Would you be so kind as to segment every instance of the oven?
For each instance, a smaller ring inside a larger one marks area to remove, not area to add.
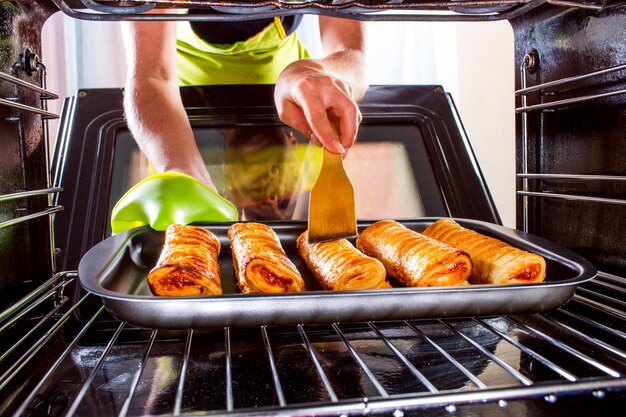
[[[469,0],[447,1],[399,0],[367,1],[307,0],[179,2],[178,6],[220,6],[212,15],[194,14],[195,19],[240,19],[306,13],[365,20],[472,21],[509,20],[515,35],[515,80],[517,229],[565,248],[589,261],[598,270],[593,279],[580,284],[565,304],[530,312],[395,318],[391,320],[288,321],[182,329],[133,325],[110,313],[101,298],[82,289],[77,270],[86,252],[110,236],[109,217],[113,203],[131,186],[151,172],[125,127],[121,89],[83,89],[71,97],[59,97],[45,87],[48,69],[41,60],[41,27],[58,10],[74,18],[96,20],[155,19],[145,11],[178,2],[98,2],[93,0],[5,1],[0,7],[0,289],[0,414],[17,416],[256,415],[394,415],[513,415],[517,416],[618,414],[626,401],[626,152],[626,4],[610,0]],[[375,201],[377,177],[392,176],[399,179],[383,193],[393,204],[380,208],[361,203],[360,219],[388,216],[411,221],[447,215],[497,225],[501,221],[451,96],[439,85],[371,87],[360,104],[364,117],[355,151],[376,170],[360,186],[364,201]],[[280,124],[273,106],[271,86],[184,87],[181,94],[202,151],[216,159],[206,163],[222,167],[230,158],[224,139],[240,132],[264,131],[292,137],[297,145],[307,141]],[[306,216],[295,200],[280,209],[290,217],[279,225],[302,225]],[[49,149],[48,120],[60,119],[55,149]],[[47,110],[49,100],[64,100],[60,116]]]

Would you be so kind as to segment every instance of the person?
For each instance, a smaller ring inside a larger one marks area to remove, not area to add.
[[[124,108],[129,128],[143,153],[159,172],[168,171],[180,172],[194,177],[216,190],[200,154],[180,96],[179,85],[275,83],[274,100],[281,121],[302,133],[313,142],[335,153],[345,153],[354,143],[361,117],[357,102],[363,95],[368,86],[365,78],[364,31],[362,22],[319,16],[319,28],[323,57],[315,59],[310,57],[296,37],[295,29],[300,19],[299,15],[278,19],[227,22],[151,21],[122,22],[122,31],[128,67],[125,89]]]

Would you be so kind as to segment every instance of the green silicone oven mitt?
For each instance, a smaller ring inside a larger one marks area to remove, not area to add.
[[[207,186],[194,178],[185,174],[173,172],[166,172],[153,175],[141,181],[134,186],[120,199],[112,210],[111,219],[112,232],[115,234],[142,225],[149,225],[155,230],[164,232],[170,224],[188,224],[196,222],[229,222],[238,220],[238,213],[236,207],[229,201],[222,197]]]

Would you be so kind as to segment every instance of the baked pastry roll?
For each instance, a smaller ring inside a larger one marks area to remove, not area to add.
[[[386,274],[384,266],[377,260],[365,255],[359,251],[346,239],[337,240],[312,244],[308,242],[308,232],[304,231],[298,238],[296,242],[298,251],[309,269],[324,290],[355,290],[385,288],[391,288],[385,280]]]
[[[164,246],[156,265],[149,273],[148,280],[151,291],[156,295],[163,296],[186,296],[222,294],[218,257],[220,250],[220,243],[215,235],[202,227],[175,224],[169,226],[166,231]]]
[[[543,257],[511,246],[506,243],[494,238],[485,236],[463,227],[450,218],[442,218],[431,225],[423,232],[426,235],[455,247],[468,253],[475,265],[469,280],[473,284],[509,284],[542,282],[545,278],[546,264]]]
[[[359,236],[356,242],[357,248],[364,253],[380,260],[385,267],[388,274],[406,286],[420,287],[433,286],[447,286],[464,285],[472,270],[472,262],[468,254],[409,229],[394,220],[381,220],[367,227]]]
[[[242,293],[262,293],[299,292],[304,290],[304,282],[300,274],[294,265],[284,252],[277,235],[270,227],[259,223],[251,222],[247,223],[237,223],[231,226],[228,231],[231,246],[233,261],[238,287]]]

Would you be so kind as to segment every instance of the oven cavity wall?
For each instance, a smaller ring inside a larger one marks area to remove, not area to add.
[[[61,208],[53,208],[53,193],[50,185],[46,119],[56,117],[46,110],[46,101],[57,97],[45,91],[45,65],[39,58],[41,54],[41,29],[46,19],[55,9],[47,2],[25,1],[3,1],[0,5],[0,295],[0,307],[7,307],[52,276],[54,269],[52,250],[52,214]]]
[[[584,8],[559,9],[551,6],[540,7],[512,20],[515,36],[517,137],[516,142],[517,182],[517,227],[573,249],[594,263],[604,275],[626,277],[626,153],[626,24],[626,7],[610,4],[602,11]]]

